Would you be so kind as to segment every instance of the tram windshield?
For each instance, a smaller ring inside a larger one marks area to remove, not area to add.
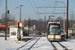
[[[60,27],[54,27],[56,26],[52,27],[50,26],[49,30],[49,34],[54,35],[60,35]]]

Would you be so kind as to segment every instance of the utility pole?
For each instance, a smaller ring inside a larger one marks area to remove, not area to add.
[[[29,33],[30,23],[30,19],[29,17],[28,24],[28,35]]]
[[[18,35],[21,35],[21,42],[22,40],[22,33],[23,35],[22,31],[23,33],[22,28],[21,16],[21,6],[22,6],[24,5],[20,5],[20,28],[21,26],[20,30],[20,34]]]
[[[20,5],[20,24],[21,22],[21,6],[22,6],[24,5]]]
[[[67,32],[66,37],[68,40],[68,16],[69,4],[69,0],[67,0]]]
[[[44,35],[45,37],[45,33],[46,27],[45,29],[46,23],[45,24],[46,21],[46,16],[44,16]]]
[[[21,22],[21,5],[20,7],[20,24]]]
[[[5,18],[6,16],[5,25],[5,40],[7,40],[7,0],[6,1],[6,7]]]

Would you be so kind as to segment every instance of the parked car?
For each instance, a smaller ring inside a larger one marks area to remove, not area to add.
[[[36,35],[41,35],[43,34],[39,31],[36,31]]]

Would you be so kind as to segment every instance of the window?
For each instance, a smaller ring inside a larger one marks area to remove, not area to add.
[[[60,28],[58,27],[50,27],[49,32],[49,34],[54,35],[59,35],[60,33]]]

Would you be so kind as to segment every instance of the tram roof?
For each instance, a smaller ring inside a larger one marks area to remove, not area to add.
[[[48,22],[48,24],[53,23],[61,24],[59,23],[61,22]]]

